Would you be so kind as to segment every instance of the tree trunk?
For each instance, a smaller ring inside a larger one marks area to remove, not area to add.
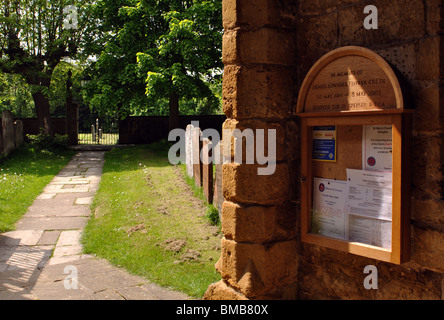
[[[45,133],[52,135],[53,134],[51,122],[50,117],[50,106],[49,101],[42,92],[37,92],[33,94],[32,95],[34,101],[39,129],[43,128]]]
[[[171,93],[169,99],[169,131],[179,127],[179,98],[178,94],[174,93]]]

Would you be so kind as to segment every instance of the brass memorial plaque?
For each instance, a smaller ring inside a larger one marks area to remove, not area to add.
[[[399,85],[393,71],[385,61],[377,54],[363,48],[355,47],[345,47],[336,50],[320,59],[310,71],[301,89],[298,105],[298,112],[332,112],[355,111],[387,110],[400,108],[397,94]]]

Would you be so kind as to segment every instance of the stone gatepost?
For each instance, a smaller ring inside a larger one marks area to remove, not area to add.
[[[276,130],[276,154],[273,159],[276,163],[276,169],[273,175],[258,175],[259,164],[234,163],[234,150],[223,150],[225,159],[232,160],[223,165],[223,193],[225,199],[222,210],[222,229],[224,236],[221,242],[221,257],[215,267],[224,279],[210,286],[205,294],[204,299],[296,299],[297,287],[298,254],[296,192],[298,178],[296,172],[298,129],[292,114],[294,101],[297,95],[295,88],[296,73],[296,1],[256,0],[223,0],[223,20],[225,32],[223,39],[223,58],[224,66],[223,99],[224,111],[228,118],[224,125],[224,141],[232,138],[225,136],[227,129],[252,130],[256,133],[256,129]]]
[[[3,147],[3,152],[5,156],[6,156],[15,149],[15,139],[14,124],[12,112],[7,110],[8,111],[3,111],[2,116],[2,125]]]

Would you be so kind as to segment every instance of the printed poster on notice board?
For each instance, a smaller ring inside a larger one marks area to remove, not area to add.
[[[318,161],[336,162],[336,149],[337,145],[336,134],[336,126],[313,126],[313,152],[312,159]]]
[[[392,172],[376,172],[359,170],[347,169],[347,194],[345,214],[346,214],[346,229],[348,233],[347,238],[351,241],[359,242],[385,248],[391,248],[392,224]]]
[[[365,125],[363,128],[363,141],[362,145],[363,155],[363,169],[369,171],[392,171],[392,126],[372,125]]]
[[[345,226],[345,214],[344,214],[346,195],[347,183],[346,181],[333,180],[317,178],[314,178],[313,203],[312,225],[311,232],[320,235],[344,240],[346,235]]]

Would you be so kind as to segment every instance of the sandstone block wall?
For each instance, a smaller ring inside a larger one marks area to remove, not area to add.
[[[298,87],[312,65],[324,54],[338,47],[350,45],[363,46],[373,50],[386,59],[405,81],[408,89],[407,102],[416,110],[413,117],[412,166],[412,214],[411,261],[401,266],[394,265],[301,243],[299,277],[299,298],[314,299],[439,299],[443,298],[444,252],[444,181],[443,116],[444,112],[443,87],[444,56],[443,43],[443,2],[439,0],[418,0],[372,1],[378,9],[379,30],[366,30],[363,26],[365,16],[362,9],[369,3],[365,1],[307,1],[300,1],[298,33],[298,56],[300,60]],[[377,266],[379,274],[379,290],[366,290],[362,284],[365,277],[363,270],[365,266],[371,264]]]
[[[292,173],[290,167],[297,154],[297,131],[287,130],[296,127],[296,121],[292,116],[295,95],[294,90],[297,78],[296,35],[296,20],[297,5],[291,1],[259,0],[225,0],[223,4],[223,21],[225,32],[223,39],[223,60],[225,65],[223,89],[224,111],[228,118],[224,125],[224,129],[275,129],[278,133],[276,173],[271,176],[257,176],[257,165],[239,164],[233,163],[234,153],[230,150],[223,149],[225,158],[231,159],[231,164],[223,164],[223,192],[225,200],[222,209],[222,228],[224,235],[221,247],[222,255],[215,267],[224,276],[222,281],[210,287],[205,297],[209,299],[222,297],[245,299],[277,298],[281,297],[296,298],[296,290],[298,262],[296,228],[296,207],[288,195],[297,192],[288,192],[296,187],[290,177]],[[223,136],[224,141],[230,138]]]

